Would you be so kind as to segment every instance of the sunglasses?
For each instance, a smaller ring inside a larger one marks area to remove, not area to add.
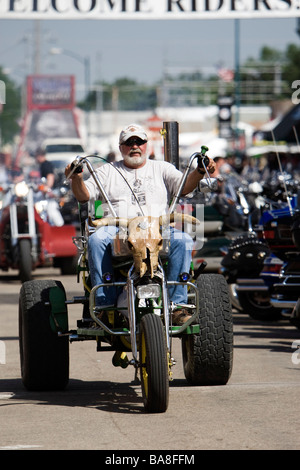
[[[129,147],[132,147],[134,145],[140,146],[148,142],[140,138],[131,138],[124,142],[124,146],[125,145]]]

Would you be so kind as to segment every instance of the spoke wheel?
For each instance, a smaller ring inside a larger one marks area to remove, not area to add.
[[[168,409],[169,393],[168,358],[165,335],[163,325],[160,318],[153,314],[147,314],[142,319],[140,325],[139,352],[141,383],[145,410],[150,413],[157,413],[164,412]]]

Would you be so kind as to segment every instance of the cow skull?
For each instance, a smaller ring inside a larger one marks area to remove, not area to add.
[[[159,253],[163,246],[163,239],[160,231],[160,227],[173,222],[187,222],[195,224],[201,223],[195,217],[185,214],[173,213],[164,215],[159,217],[141,216],[130,219],[110,217],[96,220],[89,219],[89,224],[97,228],[108,225],[114,225],[128,227],[128,233],[127,242],[133,256],[135,270],[142,278],[148,271],[152,279],[157,269]]]

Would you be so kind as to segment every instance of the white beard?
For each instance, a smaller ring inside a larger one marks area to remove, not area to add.
[[[146,158],[146,154],[134,157],[128,155],[124,156],[123,154],[124,161],[126,165],[133,168],[137,168],[138,167],[145,162]]]

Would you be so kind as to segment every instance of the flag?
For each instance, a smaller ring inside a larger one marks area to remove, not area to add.
[[[223,68],[222,68],[218,70],[218,75],[220,79],[226,82],[229,82],[233,80],[234,78],[234,71],[229,69]]]

